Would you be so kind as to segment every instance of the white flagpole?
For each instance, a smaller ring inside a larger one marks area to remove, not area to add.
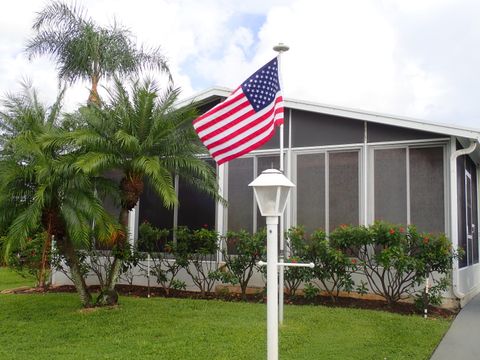
[[[279,312],[278,317],[280,325],[283,323],[283,315],[284,293],[284,267],[282,266],[279,270],[279,289],[278,298],[279,306],[278,308]],[[283,97],[283,85],[281,73],[281,57],[282,53],[288,51],[290,48],[282,43],[280,43],[272,48],[274,51],[278,52],[277,60],[278,62],[278,73],[280,85],[282,92]],[[284,218],[283,213],[280,218],[280,233],[279,252],[280,254],[279,263],[283,263],[285,255],[284,242]],[[280,170],[283,174],[284,170],[284,127],[283,123],[280,127]]]

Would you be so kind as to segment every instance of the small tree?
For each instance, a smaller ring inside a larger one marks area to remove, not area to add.
[[[233,285],[239,284],[241,291],[241,295],[244,300],[246,299],[246,290],[256,268],[258,270],[257,263],[265,253],[266,234],[265,229],[254,234],[242,230],[238,232],[228,232],[226,236],[227,249],[222,251],[227,273],[223,273],[222,277],[222,281],[229,283]],[[234,250],[229,253],[228,249]]]
[[[351,258],[343,251],[331,245],[324,231],[318,230],[311,235],[309,243],[307,247],[307,259],[315,264],[312,272],[313,278],[318,279],[331,298],[334,303],[341,290],[349,292],[352,291],[355,284],[352,279],[352,275],[356,270],[356,260]]]
[[[292,263],[306,262],[308,257],[307,242],[305,238],[305,233],[303,227],[295,227],[288,230],[286,236],[288,240],[286,243],[289,255],[284,261]],[[311,269],[303,267],[286,267],[284,271],[284,277],[287,288],[287,292],[290,297],[294,297],[298,289],[302,283],[311,280],[312,274]]]
[[[445,284],[442,278],[450,271],[453,258],[459,255],[452,250],[449,240],[442,234],[437,235],[427,234],[419,234],[413,225],[406,227],[380,222],[376,222],[368,228],[361,226],[341,226],[329,235],[334,245],[353,254],[358,258],[358,267],[367,279],[370,290],[376,294],[382,296],[390,305],[418,291],[416,287],[435,271],[439,274],[439,278],[434,280],[435,289],[439,290],[438,285]],[[425,297],[423,301],[431,301]]]
[[[193,282],[198,287],[203,297],[207,293],[211,292],[215,283],[219,279],[217,253],[219,247],[218,242],[219,235],[215,231],[206,229],[190,230],[185,227],[179,227],[176,231],[177,244],[175,253],[178,264],[183,267],[190,276]]]
[[[166,229],[159,229],[147,222],[143,222],[139,227],[139,233],[138,246],[141,251],[145,251],[149,254],[152,265],[149,268],[143,267],[147,274],[147,276],[151,275],[155,277],[158,284],[162,286],[168,296],[171,289],[185,289],[185,283],[176,278],[182,267],[180,262],[175,261],[174,257],[177,252],[175,243],[167,240],[171,232]]]

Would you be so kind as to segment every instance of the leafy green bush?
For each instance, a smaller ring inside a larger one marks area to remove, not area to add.
[[[334,302],[342,290],[349,292],[353,290],[355,284],[352,279],[352,275],[357,269],[356,260],[349,257],[346,253],[339,249],[332,246],[326,236],[325,232],[318,230],[311,235],[309,243],[307,247],[307,260],[313,262],[315,266],[312,271],[312,277],[318,279]]]
[[[265,253],[266,234],[265,229],[254,234],[242,230],[238,232],[228,232],[226,235],[227,248],[222,251],[227,272],[223,272],[220,277],[223,282],[234,285],[239,284],[241,291],[242,298],[246,299],[246,291],[249,282],[254,273],[254,270],[258,268],[256,264],[262,257]],[[227,249],[235,249],[235,254],[230,253]]]
[[[305,239],[305,233],[303,227],[292,227],[287,232],[286,236],[288,240],[286,243],[286,248],[289,255],[285,260],[286,263],[307,263],[309,258],[307,242]],[[286,266],[284,270],[284,277],[287,289],[287,294],[291,297],[295,297],[298,289],[303,282],[308,281],[312,278],[312,273],[311,269],[304,267],[290,267]]]
[[[310,282],[309,282],[305,284],[303,292],[304,292],[304,297],[308,300],[313,301],[319,293],[320,291],[320,289],[312,283]]]
[[[168,240],[170,235],[170,231],[166,229],[160,229],[147,222],[143,222],[139,227],[138,248],[148,253],[150,260],[150,266],[148,269],[148,264],[142,267],[143,272],[148,276],[154,276],[156,280],[157,284],[161,285],[167,295],[169,295],[171,289],[182,290],[186,288],[186,283],[176,278],[182,267],[180,263],[174,260],[175,255],[177,252],[177,248],[176,244]]]
[[[167,242],[170,232],[168,229],[160,229],[154,226],[147,222],[143,222],[139,227],[138,231],[138,247],[139,251],[144,251],[149,253],[162,252],[165,250],[165,246]]]
[[[28,238],[23,247],[11,252],[7,262],[9,267],[21,275],[25,273],[33,275],[36,280],[36,286],[40,286],[45,287],[49,285],[51,269],[50,270],[51,252],[51,242],[46,240],[46,234],[43,232],[39,232]]]
[[[176,231],[176,236],[177,242],[175,256],[178,265],[184,268],[200,291],[202,295],[211,292],[216,281],[220,279],[221,275],[219,274],[218,265],[217,252],[219,248],[218,240],[219,236],[216,231],[204,228],[193,231],[185,227],[179,227]]]
[[[376,222],[368,228],[361,226],[341,226],[331,233],[330,238],[332,245],[355,256],[358,260],[358,267],[367,279],[369,288],[372,292],[385,298],[388,303],[392,304],[411,295],[415,295],[418,291],[418,286],[422,284],[425,278],[435,272],[439,274],[438,279],[433,279],[433,287],[441,285],[440,280],[450,271],[453,259],[459,255],[452,250],[450,242],[444,234],[420,234],[413,225],[406,227],[380,222]],[[429,301],[425,296],[425,301]]]

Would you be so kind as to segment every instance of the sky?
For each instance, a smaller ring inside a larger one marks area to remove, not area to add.
[[[135,41],[148,47],[161,47],[169,62],[176,86],[181,87],[184,98],[214,86],[235,88],[253,72],[277,54],[271,48],[281,41],[291,47],[283,56],[281,72],[285,97],[418,119],[480,129],[480,20],[480,1],[475,0],[188,0],[77,0],[100,25],[111,25],[115,21],[130,29],[135,36]],[[48,2],[40,0],[17,0],[2,3],[0,15],[0,97],[19,91],[21,80],[28,79],[38,91],[42,100],[48,103],[53,102],[59,90],[54,61],[46,55],[29,61],[23,51],[26,42],[33,34],[31,26],[36,15]],[[65,105],[68,111],[88,98],[88,83],[78,83],[67,90]]]

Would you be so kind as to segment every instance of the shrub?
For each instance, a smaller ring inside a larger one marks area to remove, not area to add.
[[[308,300],[313,301],[319,293],[320,289],[312,283],[310,282],[309,282],[305,284],[304,289],[304,297]]]
[[[50,270],[51,256],[51,242],[46,240],[46,232],[38,232],[28,239],[26,243],[23,247],[11,252],[7,262],[9,267],[21,275],[27,273],[34,276],[36,280],[36,286],[46,287],[49,285],[51,269]],[[1,248],[1,239],[0,241],[0,250]]]
[[[286,238],[287,236],[286,248],[289,255],[285,260],[286,263],[302,263],[308,262],[308,247],[305,238],[305,233],[303,227],[293,227],[287,231]],[[308,281],[312,278],[312,272],[310,268],[302,267],[290,267],[286,266],[284,272],[284,277],[287,288],[287,293],[290,297],[294,297],[298,289],[303,282]]]
[[[177,263],[184,268],[200,291],[202,296],[211,291],[216,281],[220,279],[220,274],[218,269],[217,252],[219,248],[218,241],[218,232],[204,228],[192,231],[185,227],[179,227],[176,231],[177,242],[175,255]]]
[[[186,288],[186,283],[176,278],[179,272],[182,268],[182,264],[174,259],[177,253],[176,246],[173,242],[166,242],[164,248],[165,252],[149,251],[151,264],[150,269],[145,267],[144,271],[156,278],[157,284],[161,285],[167,295],[169,295],[171,289],[182,290]]]
[[[415,295],[418,291],[418,286],[424,282],[425,277],[430,276],[433,271],[438,272],[441,279],[451,269],[452,259],[459,255],[453,252],[449,241],[444,234],[435,235],[429,234],[419,234],[414,226],[410,225],[407,229],[400,225],[395,225],[382,222],[376,222],[368,228],[361,226],[341,226],[330,234],[330,239],[333,245],[358,257],[358,267],[365,276],[367,280],[369,288],[372,292],[385,298],[388,303],[392,304],[410,295]],[[434,279],[433,287],[441,285],[440,280]],[[429,301],[426,297],[425,301]]]
[[[143,251],[150,253],[164,252],[166,243],[167,243],[170,231],[166,229],[160,229],[154,226],[147,222],[143,222],[139,227],[138,232],[138,250]]]
[[[226,236],[227,249],[222,251],[227,272],[222,273],[221,280],[226,283],[230,283],[233,285],[240,284],[242,298],[246,299],[246,291],[249,282],[254,273],[254,270],[258,268],[256,264],[262,257],[265,253],[266,234],[265,229],[254,234],[242,230],[238,232],[228,232]],[[235,248],[235,254],[231,253],[227,250]]]
[[[145,222],[140,225],[139,229],[138,248],[148,253],[151,263],[149,269],[147,265],[142,267],[143,272],[148,276],[154,276],[157,282],[164,290],[168,296],[171,289],[181,290],[186,288],[186,283],[176,278],[182,267],[180,263],[174,260],[177,250],[177,246],[173,242],[168,240],[170,236],[170,231],[166,229],[160,229],[147,222]]]
[[[419,309],[426,309],[430,305],[437,306],[441,305],[442,297],[442,293],[447,290],[450,284],[449,280],[445,275],[449,273],[454,259],[463,256],[463,249],[457,252],[453,251],[451,243],[445,234],[417,233],[415,228],[412,227],[409,234],[416,243],[417,250],[416,254],[417,264],[417,274],[416,285],[422,289],[421,291],[415,291],[415,303]],[[431,284],[428,290],[424,285],[427,278]],[[441,275],[436,277],[432,276],[434,272]]]
[[[310,241],[307,247],[307,260],[313,262],[315,266],[312,271],[313,277],[319,280],[321,284],[333,301],[335,301],[341,290],[349,292],[353,290],[354,284],[351,274],[357,270],[356,259],[350,259],[348,255],[341,250],[332,246],[326,236],[325,232],[318,230],[311,235]]]

